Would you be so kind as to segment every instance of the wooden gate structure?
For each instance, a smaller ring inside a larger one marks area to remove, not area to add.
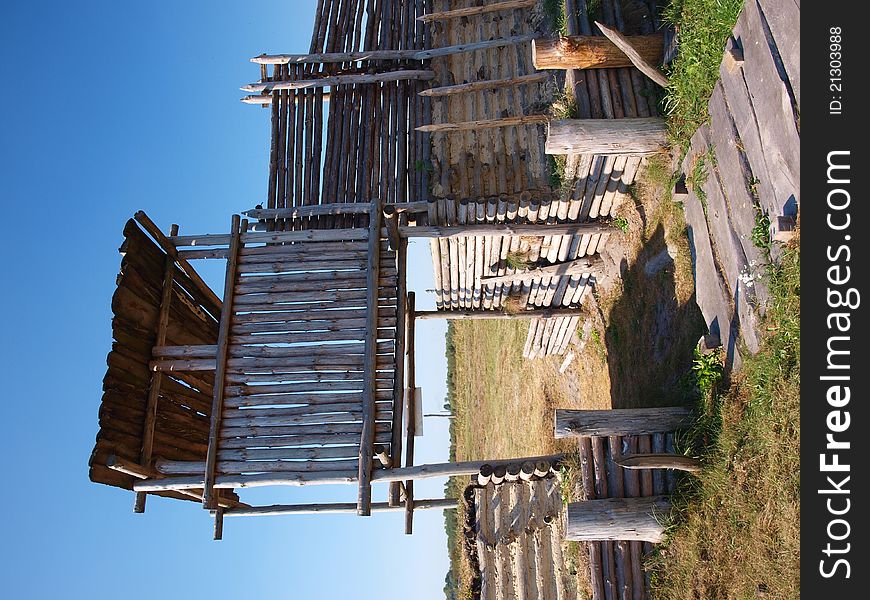
[[[539,218],[553,193],[487,186],[499,199],[469,188],[469,197],[455,198],[446,190],[450,129],[432,123],[434,99],[542,81],[540,73],[505,83],[499,79],[456,82],[442,69],[457,56],[529,47],[534,34],[524,30],[470,40],[445,37],[437,22],[489,17],[508,11],[517,23],[534,2],[506,2],[432,14],[431,1],[321,0],[308,55],[262,55],[251,60],[260,66],[260,81],[245,86],[246,102],[270,107],[272,128],[266,200],[232,218],[228,232],[180,236],[177,225],[164,233],[141,211],[126,225],[118,287],[113,298],[113,343],[100,411],[100,428],[89,468],[92,481],[136,491],[135,511],[144,512],[147,493],[199,501],[215,516],[215,538],[221,538],[223,516],[405,510],[407,533],[411,533],[413,509],[454,507],[455,499],[414,499],[414,479],[478,473],[482,464],[497,466],[523,459],[414,466],[414,408],[414,323],[417,318],[516,318],[576,316],[576,306],[567,293],[587,280],[594,262],[575,249],[619,232],[568,201],[548,218]],[[257,486],[355,484],[356,502],[252,506],[240,500],[235,490]],[[436,311],[415,311],[406,284],[406,241],[413,236],[431,240],[439,291]],[[519,274],[503,265],[511,248],[528,239],[558,241],[552,256],[587,261],[546,266],[539,272]],[[517,313],[505,312],[501,301],[511,289],[529,292],[536,283],[563,291],[560,302],[537,302],[531,294]],[[220,298],[203,281],[190,261],[226,260],[225,288]],[[616,191],[624,175],[604,169],[613,158],[592,157],[583,164],[602,163],[589,190]],[[542,115],[515,116],[482,124],[483,129],[539,126]],[[372,503],[371,488],[378,481],[391,485],[387,503]],[[439,164],[439,182],[433,182],[428,164]],[[559,330],[562,336],[576,320],[565,318]],[[461,303],[452,301],[465,280]],[[433,48],[433,30],[441,43]]]

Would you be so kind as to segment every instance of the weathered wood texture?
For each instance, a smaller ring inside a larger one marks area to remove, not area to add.
[[[139,464],[143,447],[143,435],[151,376],[149,365],[157,336],[161,297],[168,256],[130,219],[124,228],[120,271],[116,279],[117,287],[112,299],[112,348],[107,357],[108,368],[103,381],[103,395],[99,410],[99,430],[89,462],[89,476],[92,481],[126,489],[133,489],[134,478],[128,473],[109,468],[106,463],[112,455]],[[174,460],[205,460],[214,373],[167,372],[163,376],[156,402],[151,456]],[[173,264],[172,294],[166,327],[166,342],[171,344],[212,345],[216,342],[221,306],[205,295],[178,266]],[[166,494],[187,499],[191,497]]]
[[[548,128],[546,150],[547,154],[650,154],[662,151],[667,146],[667,128],[663,119],[657,117],[609,120],[583,119],[568,119],[551,122]]]
[[[577,69],[633,67],[632,59],[611,40],[600,36],[569,36],[560,38],[537,39],[532,42],[532,60],[536,69]],[[645,60],[653,64],[661,64],[663,53],[663,34],[653,34],[644,36],[634,36],[627,38],[629,42]]]
[[[691,421],[691,413],[689,409],[678,407],[663,407],[659,408],[596,410],[579,410],[559,409],[555,410],[555,438],[591,436],[634,435],[669,432],[686,427]]]
[[[567,511],[566,539],[572,541],[639,541],[657,543],[662,542],[664,530],[663,522],[669,516],[671,504],[664,495],[647,498],[614,498],[591,500],[569,504]]]

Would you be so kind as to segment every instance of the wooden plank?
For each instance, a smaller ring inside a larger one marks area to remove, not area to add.
[[[333,229],[329,230],[307,230],[276,232],[250,232],[241,234],[241,244],[256,244],[263,243],[268,244],[298,242],[334,242],[364,240],[368,240],[368,232],[364,229]],[[225,245],[230,243],[231,235],[221,234],[205,234],[201,235],[175,236],[169,238],[170,242],[178,246],[206,246]]]
[[[232,216],[230,248],[225,277],[224,294],[224,306],[222,311],[217,343],[216,366],[213,402],[210,421],[210,430],[204,477],[203,494],[203,504],[206,509],[213,509],[217,507],[214,483],[218,448],[218,437],[221,427],[221,418],[225,390],[224,381],[229,343],[229,331],[233,309],[233,290],[236,277],[236,268],[238,260],[238,252],[240,245],[241,227],[240,218],[237,214]]]
[[[406,416],[406,439],[405,468],[413,467],[415,450],[416,424],[415,416],[416,412],[415,399],[416,377],[415,354],[415,321],[416,317],[415,300],[415,292],[409,291],[407,298],[407,330],[406,334],[407,352],[407,405],[404,409]],[[414,490],[414,481],[410,479],[405,481],[405,532],[408,536],[413,533],[413,512],[415,507]]]
[[[399,249],[397,259],[399,277],[397,293],[398,297],[396,333],[395,375],[394,380],[393,403],[393,436],[390,446],[390,458],[393,465],[401,465],[403,439],[402,434],[403,418],[404,414],[405,364],[406,344],[408,340],[407,323],[408,298],[406,280],[407,258],[407,240],[402,240]],[[388,502],[394,506],[399,506],[399,484],[391,484]]]

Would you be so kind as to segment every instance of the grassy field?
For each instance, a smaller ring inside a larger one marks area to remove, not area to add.
[[[770,272],[769,278],[772,300],[764,320],[766,338],[759,354],[747,357],[739,377],[726,389],[712,389],[702,404],[703,415],[693,439],[686,441],[686,451],[701,456],[705,466],[699,477],[685,480],[675,499],[676,515],[666,543],[661,547],[653,567],[655,597],[670,600],[697,598],[746,598],[791,599],[799,597],[799,505],[800,307],[800,251],[797,243],[786,252],[780,267]]]

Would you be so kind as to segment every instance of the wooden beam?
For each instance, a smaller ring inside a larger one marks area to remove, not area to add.
[[[669,469],[680,470],[690,472],[700,472],[701,468],[701,464],[699,459],[676,454],[660,453],[635,453],[615,460],[616,464],[626,469],[634,469],[638,470],[649,469]]]
[[[134,218],[167,254],[175,258],[179,265],[192,281],[199,291],[212,301],[216,306],[220,307],[222,303],[221,300],[209,286],[204,282],[196,271],[185,259],[178,255],[177,249],[171,238],[167,238],[143,211],[136,211]]]
[[[278,209],[269,209],[257,208],[244,211],[243,214],[251,218],[260,219],[289,219],[316,216],[347,214],[363,214],[368,213],[371,209],[371,204],[367,203],[328,203],[318,205],[300,206]]]
[[[446,226],[399,226],[399,232],[402,238],[453,238],[479,236],[552,236],[607,233],[618,234],[622,231],[613,225],[597,223],[535,224],[488,223],[484,224],[452,225]]]
[[[667,127],[663,119],[659,117],[607,119],[568,119],[549,122],[544,152],[551,155],[572,154],[618,154],[641,155],[657,153],[667,146]]]
[[[462,122],[430,124],[416,127],[416,131],[435,133],[440,133],[477,130],[524,125],[545,124],[549,122],[549,117],[546,115],[529,115],[525,116],[517,116],[494,119],[479,120]]]
[[[590,500],[568,504],[565,539],[572,541],[643,541],[658,543],[663,540],[664,526],[658,521],[670,513],[671,505],[669,499],[664,496],[652,496],[643,498],[611,498]]]
[[[545,277],[551,277],[576,274],[597,272],[603,264],[600,258],[585,257],[568,262],[532,269],[502,276],[482,277],[481,282],[485,284],[493,284],[513,282],[522,282],[531,281],[536,278]]]
[[[377,364],[376,354],[378,309],[378,286],[380,266],[380,237],[382,212],[376,202],[372,204],[369,216],[368,243],[367,290],[364,368],[364,383],[362,409],[362,428],[359,452],[358,479],[358,514],[362,516],[370,516],[371,494],[372,457],[375,423],[376,368]]]
[[[305,242],[305,241],[318,242],[368,240],[368,230],[360,228],[350,229],[301,230],[295,231],[273,232],[250,232],[241,234],[241,242],[245,244]],[[232,236],[227,234],[203,234],[199,235],[174,236],[170,241],[177,246],[220,246],[229,244]]]
[[[663,37],[658,47],[659,56],[651,55],[652,53],[646,52],[646,41],[638,39],[645,36],[628,37],[616,30],[596,21],[596,25],[606,37],[624,53],[630,60],[632,64],[648,77],[663,88],[668,88],[668,78],[655,66],[662,63],[661,54],[663,50]]]
[[[424,50],[383,50],[356,52],[304,54],[292,54],[262,55],[252,58],[251,62],[262,64],[335,63],[354,62],[370,60],[403,60],[420,61],[440,57],[524,43],[532,40],[537,35],[532,33],[522,35]]]
[[[639,435],[670,432],[683,428],[691,422],[691,410],[681,407],[598,410],[581,410],[555,409],[555,438],[592,436]]]
[[[208,509],[217,509],[216,497],[214,488],[218,446],[224,395],[226,367],[233,310],[234,291],[240,245],[241,224],[239,215],[233,215],[231,223],[231,236],[228,260],[226,269],[224,291],[224,305],[221,315],[218,334],[213,398],[203,491],[203,506]]]
[[[275,505],[225,510],[225,516],[241,517],[258,516],[293,515],[325,514],[356,514],[357,503],[323,503],[319,504]],[[436,499],[417,499],[415,509],[438,509],[447,510],[457,508],[458,500],[454,498],[440,498]],[[371,512],[387,512],[404,510],[403,506],[393,506],[385,502],[371,504]]]
[[[408,314],[406,338],[408,363],[407,380],[407,406],[405,410],[407,416],[406,429],[406,438],[407,442],[405,464],[406,469],[412,467],[414,463],[416,427],[416,409],[415,400],[416,378],[415,355],[415,320],[416,316],[415,301],[415,293],[412,291],[407,293],[407,310]],[[413,512],[415,508],[414,487],[414,481],[409,479],[404,482],[405,494],[405,532],[408,536],[413,533]]]
[[[156,425],[158,403],[163,375],[157,371],[151,373],[149,391],[145,411],[140,459],[140,465],[149,466],[152,459],[154,437]],[[164,260],[164,274],[156,335],[155,336],[155,346],[165,346],[169,320],[174,279],[175,258],[167,254]],[[146,504],[146,493],[136,493],[134,508],[134,513],[144,513]],[[178,225],[173,224],[170,229],[170,235],[178,235]]]
[[[481,466],[488,463],[494,468],[499,465],[506,465],[523,462],[527,460],[535,462],[539,460],[547,460],[553,463],[561,461],[564,455],[559,454],[545,456],[527,457],[522,457],[510,459],[486,460],[432,464],[427,464],[403,468],[396,468],[389,470],[380,470],[372,474],[372,481],[388,482],[406,479],[413,480],[440,477],[471,475],[479,473]]]
[[[457,94],[496,89],[513,86],[538,83],[545,81],[549,78],[549,74],[542,72],[502,79],[478,81],[426,89],[418,93],[420,96],[429,97],[440,97],[449,96]]]
[[[532,59],[534,67],[539,70],[550,69],[568,70],[573,69],[594,69],[632,67],[633,63],[630,57],[613,41],[607,37],[584,35],[532,40]],[[637,48],[642,58],[655,64],[661,64],[663,55],[664,39],[663,34],[630,36],[630,47]]]
[[[403,441],[403,431],[406,349],[408,341],[408,322],[407,265],[407,240],[402,239],[400,244],[397,259],[398,274],[395,369],[393,396],[393,413],[391,439],[391,454],[392,466],[401,466]],[[401,483],[397,482],[390,484],[388,501],[391,506],[399,506]]]
[[[273,91],[329,87],[343,85],[356,85],[391,82],[407,80],[430,80],[434,78],[434,72],[427,70],[400,70],[383,73],[369,74],[354,74],[327,76],[318,79],[298,80],[282,80],[252,83],[239,88],[245,92],[252,93],[275,92]]]
[[[415,318],[419,320],[436,319],[472,320],[489,319],[501,319],[505,320],[562,317],[571,317],[581,315],[581,310],[574,308],[544,308],[542,309],[523,310],[516,312],[504,312],[500,310],[440,310],[416,311]]]
[[[526,8],[534,6],[538,0],[507,0],[505,1],[492,3],[479,6],[474,6],[445,11],[430,13],[417,17],[417,20],[425,23],[442,20],[473,16],[499,11],[505,11]]]

